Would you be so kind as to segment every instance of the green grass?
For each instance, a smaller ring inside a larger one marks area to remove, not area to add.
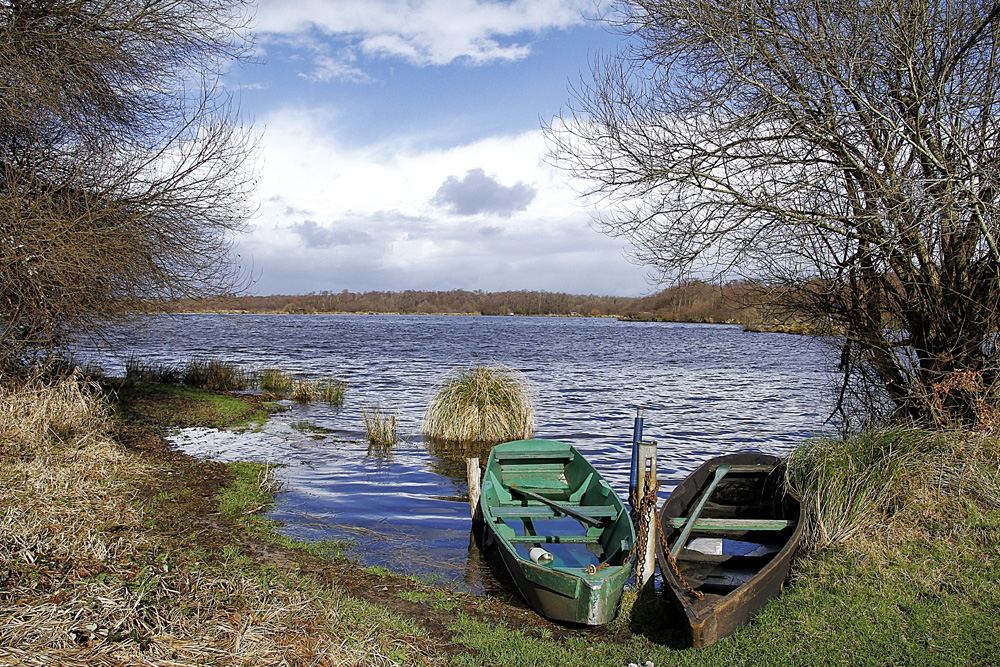
[[[499,365],[477,365],[446,377],[436,392],[426,411],[421,431],[428,439],[458,443],[497,443],[531,437],[534,431],[533,394],[530,386],[522,376],[512,369]]]
[[[258,387],[264,392],[280,395],[286,395],[291,392],[294,385],[294,377],[278,368],[267,368],[260,371],[257,379]]]
[[[266,410],[238,397],[180,385],[106,380],[102,384],[106,391],[114,395],[113,403],[119,419],[128,422],[160,425],[166,427],[180,427],[194,425],[223,428],[263,423],[267,417]]]

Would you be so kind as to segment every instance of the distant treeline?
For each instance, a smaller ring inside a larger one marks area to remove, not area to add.
[[[772,321],[755,305],[761,301],[759,288],[747,282],[732,282],[722,285],[715,285],[696,280],[686,282],[645,297],[625,297],[565,294],[542,291],[516,291],[490,292],[461,290],[441,291],[408,290],[400,292],[373,291],[360,293],[326,291],[301,295],[245,296],[200,303],[176,303],[170,310],[189,312],[233,312],[306,314],[321,313],[471,314],[492,315],[538,315],[612,317],[639,320],[738,323],[751,326]]]

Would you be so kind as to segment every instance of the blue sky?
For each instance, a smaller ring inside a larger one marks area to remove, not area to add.
[[[227,78],[260,137],[259,207],[252,232],[240,239],[238,250],[259,279],[250,291],[257,294],[420,289],[540,290],[627,296],[650,292],[646,269],[629,262],[624,244],[591,228],[593,210],[583,206],[565,175],[548,165],[541,126],[568,104],[569,86],[588,74],[592,57],[615,48],[622,40],[594,17],[594,0],[260,0],[256,16],[257,64],[240,67]]]

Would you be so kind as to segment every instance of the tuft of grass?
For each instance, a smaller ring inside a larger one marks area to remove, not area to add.
[[[262,391],[279,395],[286,395],[291,392],[295,382],[293,376],[285,372],[278,368],[266,368],[261,371],[258,377],[258,387]]]
[[[333,378],[328,378],[318,382],[318,399],[330,406],[341,407],[343,404],[347,386],[346,382]]]
[[[313,403],[317,401],[320,395],[319,381],[298,379],[293,382],[289,397],[299,403],[304,404]]]
[[[514,370],[501,365],[476,365],[447,377],[439,387],[426,411],[421,431],[427,438],[446,442],[495,444],[506,441],[530,438],[534,432],[533,392],[526,379]]]
[[[177,384],[183,378],[183,370],[167,364],[156,364],[142,360],[133,353],[125,360],[125,380],[131,382],[147,382],[159,384]]]
[[[967,507],[985,503],[994,507],[1000,506],[999,449],[995,438],[968,433],[923,431],[900,429],[870,432],[844,439],[817,440],[803,444],[790,456],[787,468],[787,484],[803,498],[807,510],[806,541],[814,549],[824,549],[841,543],[856,542],[875,533],[899,540],[913,537],[912,532],[929,522],[948,523],[965,513]]]
[[[181,380],[183,384],[199,388],[216,391],[238,391],[246,389],[252,385],[251,376],[235,364],[218,360],[190,360],[186,366]]]
[[[370,446],[370,452],[374,449],[376,454],[385,453],[398,441],[397,426],[397,413],[387,411],[380,407],[368,407],[362,406],[362,415]]]

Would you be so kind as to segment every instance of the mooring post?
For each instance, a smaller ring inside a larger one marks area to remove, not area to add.
[[[637,412],[635,417],[632,444],[632,452],[629,487],[629,501],[632,506],[633,511],[637,509],[635,503],[639,502],[642,497],[636,495],[638,484],[638,480],[639,444],[641,443],[643,432],[643,407],[637,407]]]
[[[638,587],[642,587],[653,575],[655,568],[655,551],[657,535],[656,515],[657,503],[655,499],[651,502],[645,505],[644,516],[635,517],[647,526],[644,549],[639,550],[639,555],[642,560],[641,566],[637,561],[637,572],[641,572],[642,580],[636,582]],[[654,441],[647,443],[639,442],[637,446],[637,497],[640,503],[647,493],[655,493],[657,478],[657,445]]]
[[[478,458],[466,458],[467,470],[468,491],[471,517],[474,523],[481,518],[479,507],[479,503],[481,492],[481,478],[480,467]]]

